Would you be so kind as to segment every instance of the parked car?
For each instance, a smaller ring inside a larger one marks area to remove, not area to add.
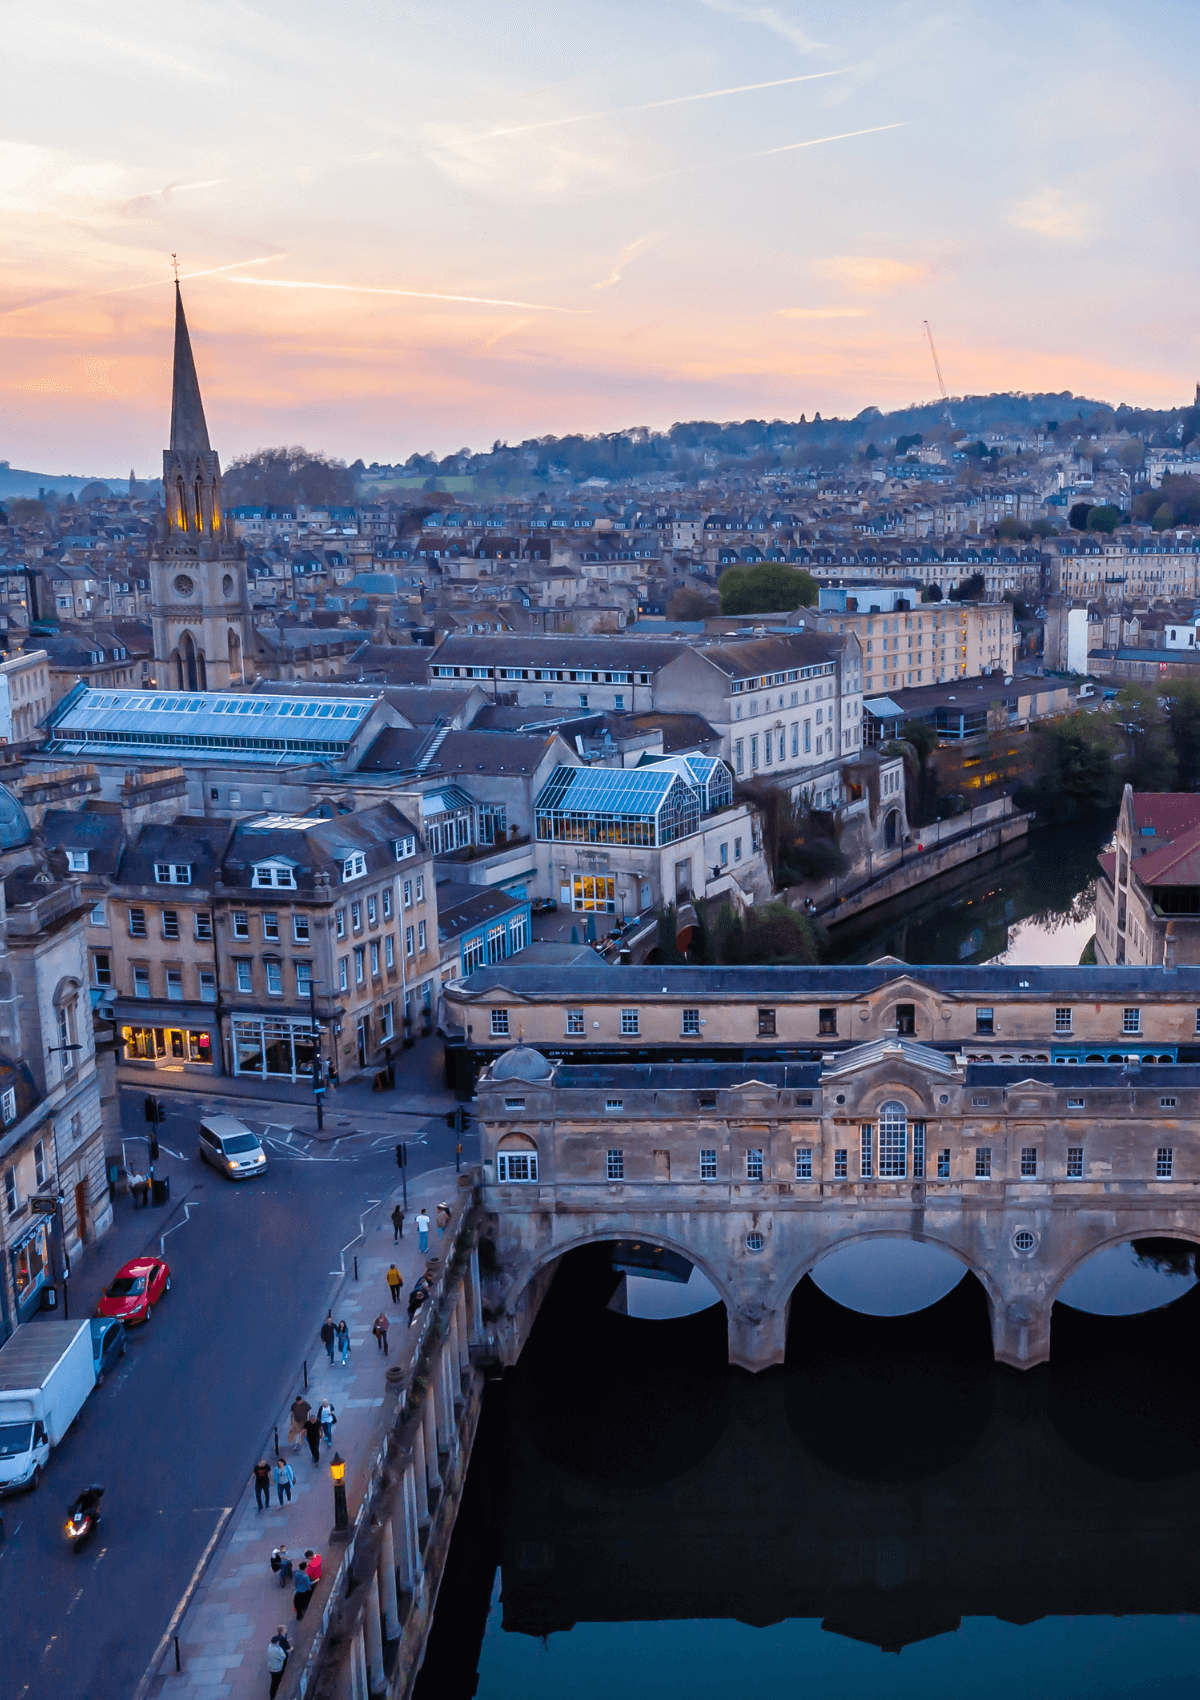
[[[199,1153],[202,1159],[232,1180],[251,1178],[265,1173],[267,1158],[260,1141],[242,1122],[230,1115],[214,1114],[202,1118],[199,1129]]]
[[[93,1317],[90,1323],[96,1384],[100,1385],[105,1374],[127,1353],[127,1330],[123,1321],[108,1317]]]
[[[97,1305],[96,1316],[116,1318],[125,1323],[149,1321],[153,1313],[153,1308],[170,1289],[170,1268],[160,1259],[144,1256],[129,1261],[119,1270]]]

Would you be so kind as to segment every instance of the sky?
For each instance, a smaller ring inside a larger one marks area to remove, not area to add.
[[[5,99],[0,110],[0,459],[49,473],[158,473],[169,417],[172,252],[177,255],[211,436],[223,459],[282,442],[368,462],[574,431],[589,433],[686,419],[844,415],[934,398],[937,383],[922,321],[930,320],[950,394],[1043,389],[1157,407],[1189,402],[1200,374],[1194,65],[1200,61],[1200,7],[1192,0],[772,0],[159,0],[45,0],[5,9]]]

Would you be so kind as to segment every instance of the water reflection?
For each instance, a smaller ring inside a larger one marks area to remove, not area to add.
[[[952,874],[832,929],[829,961],[866,962],[889,953],[911,963],[976,963],[995,960],[1024,964],[1076,963],[1093,930],[1096,858],[1111,835],[1111,822],[1042,830],[1006,848],[1002,856],[994,852]]]
[[[1200,1506],[1197,1412],[1189,1368],[1200,1328],[1200,1292],[1138,1322],[1101,1320],[1055,1309],[1053,1362],[1023,1376],[992,1363],[985,1296],[971,1275],[921,1315],[883,1321],[847,1313],[806,1281],[795,1294],[786,1367],[755,1378],[727,1368],[721,1310],[673,1323],[639,1323],[604,1310],[613,1280],[604,1247],[566,1259],[521,1364],[492,1390],[417,1700],[556,1700],[565,1693],[679,1700],[777,1686],[828,1696],[891,1694],[1113,1696],[1191,1694],[1200,1640],[1188,1615],[1200,1608],[1200,1581],[1187,1555]]]

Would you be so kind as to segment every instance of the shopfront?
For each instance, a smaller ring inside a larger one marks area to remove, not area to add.
[[[211,1065],[213,1060],[212,1035],[208,1032],[189,1028],[133,1026],[126,1024],[121,1029],[125,1060],[165,1066],[193,1063]]]
[[[41,1304],[41,1291],[52,1283],[51,1240],[54,1218],[38,1217],[9,1246],[12,1271],[12,1280],[19,1320],[24,1321]]]
[[[292,1018],[281,1016],[236,1016],[232,1019],[233,1073],[254,1075],[264,1078],[311,1079],[314,1053],[313,1029],[308,1018]]]

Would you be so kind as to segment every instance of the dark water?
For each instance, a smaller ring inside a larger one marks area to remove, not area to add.
[[[999,959],[1018,964],[1076,963],[1094,930],[1094,886],[1098,871],[1096,858],[1112,834],[1113,821],[1103,820],[1080,826],[1040,830],[999,853],[993,852],[954,873],[831,929],[830,962],[867,962],[888,953],[911,963],[979,963]]]
[[[953,1696],[957,1700],[1093,1700],[1182,1700],[1198,1693],[1200,1580],[1194,1549],[1200,1511],[1200,1420],[1191,1365],[1200,1334],[1200,1290],[1148,1318],[1103,1321],[1056,1309],[1053,1362],[1023,1375],[992,1363],[985,1296],[972,1277],[920,1316],[875,1321],[840,1309],[806,1281],[794,1296],[787,1365],[754,1378],[726,1365],[723,1309],[677,1323],[636,1322],[604,1310],[613,1282],[604,1247],[564,1259],[520,1365],[491,1387],[417,1700],[714,1699],[747,1694]]]

